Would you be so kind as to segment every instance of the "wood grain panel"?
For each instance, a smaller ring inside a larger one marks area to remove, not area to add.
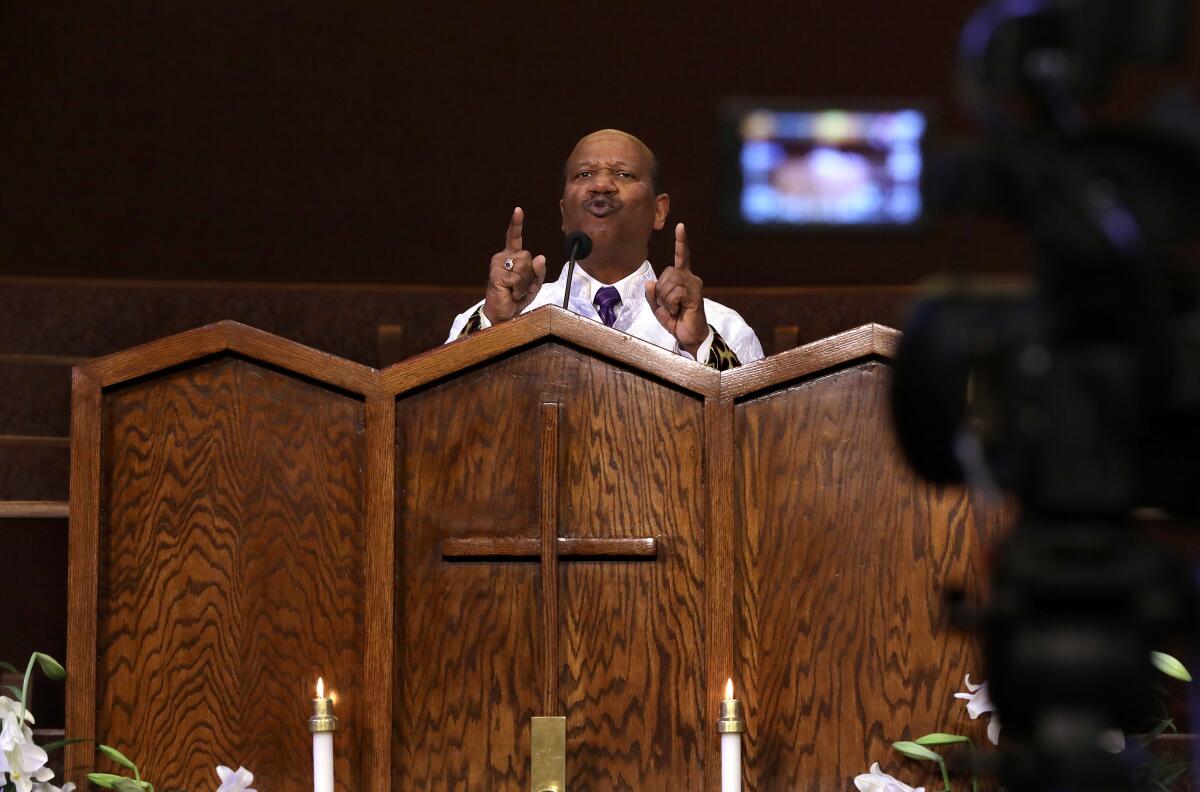
[[[69,504],[68,565],[67,674],[66,693],[67,697],[66,728],[70,734],[95,734],[96,692],[97,623],[99,596],[100,499],[101,493],[101,421],[102,395],[99,383],[79,367],[72,370],[72,397],[70,478],[73,495]],[[92,747],[80,742],[66,746],[64,757],[66,777],[80,787],[92,764]]]
[[[67,518],[69,514],[69,503],[64,501],[0,501],[0,518],[30,518],[53,519]]]
[[[392,697],[395,640],[394,581],[396,570],[395,537],[395,398],[368,398],[366,405],[367,458],[366,463],[367,517],[365,570],[363,690],[371,692],[362,707],[362,765],[366,770],[366,792],[385,792],[390,789]]]
[[[733,398],[743,398],[759,391],[776,387],[777,383],[821,374],[854,361],[870,357],[893,361],[898,350],[901,333],[891,328],[876,324],[866,324],[820,340],[721,373],[721,396]]]
[[[375,370],[227,319],[96,359],[86,365],[89,374],[106,387],[196,360],[203,356],[230,351],[258,360],[268,360],[280,368],[360,394],[371,395],[378,381]]]
[[[982,734],[952,698],[965,672],[982,673],[964,637],[947,634],[938,619],[938,586],[948,580],[976,584],[978,549],[1000,520],[970,508],[960,492],[930,488],[912,479],[890,439],[886,391],[895,331],[869,325],[722,376],[551,307],[379,373],[232,323],[222,323],[78,368],[71,537],[72,634],[69,730],[101,736],[134,755],[154,779],[197,789],[211,786],[212,765],[244,763],[282,789],[308,786],[307,700],[317,673],[325,675],[339,695],[338,775],[342,790],[528,789],[529,718],[566,710],[569,784],[574,790],[715,788],[715,702],[729,673],[748,709],[746,780],[753,789],[839,789],[876,759],[914,783],[936,784],[891,760],[890,741],[936,729]],[[557,433],[541,432],[546,409],[557,415]],[[365,394],[360,398],[312,382],[305,375]],[[88,751],[74,746],[69,755],[81,772]],[[553,551],[560,581],[542,576]],[[260,353],[278,369],[246,362]],[[555,629],[558,661],[545,647]],[[542,623],[556,597],[559,617]]]
[[[698,723],[702,708],[703,554],[703,413],[700,399],[569,347],[549,341],[400,399],[397,404],[397,521],[399,565],[394,789],[528,790],[529,717],[542,713],[538,559],[444,559],[444,549],[466,547],[477,536],[523,550],[538,542],[541,493],[552,477],[540,473],[539,425],[543,402],[559,404],[559,535],[569,539],[654,537],[658,558],[560,559],[560,698],[566,705],[570,789],[698,788],[702,760]]]
[[[981,571],[980,550],[1001,528],[1000,513],[972,510],[961,490],[935,488],[915,480],[902,461],[887,424],[888,367],[870,362],[801,384],[782,387],[736,407],[736,514],[742,533],[738,556],[737,651],[747,709],[746,776],[751,789],[844,789],[874,761],[913,784],[937,788],[941,783],[914,763],[898,764],[889,743],[936,730],[965,733],[981,738],[983,721],[969,722],[961,702],[952,699],[966,673],[981,676],[981,659],[966,636],[944,626],[939,590],[952,581],[974,588]]]
[[[557,551],[559,504],[558,487],[560,410],[558,402],[545,402],[541,405],[540,426],[540,444],[541,462],[539,470],[541,480],[540,493],[540,559],[539,570],[541,577],[541,635],[540,648],[542,705],[541,713],[546,716],[558,716],[562,707],[559,696],[558,671],[560,667],[559,636],[560,572]]]
[[[618,537],[612,538],[590,537],[560,537],[555,538],[558,558],[578,556],[631,557],[655,558],[657,554],[657,540],[653,537]],[[488,556],[504,556],[516,558],[538,558],[543,544],[538,539],[518,537],[501,537],[497,538],[466,538],[448,539],[442,542],[442,554],[444,558],[478,558]]]
[[[432,388],[404,396],[396,401],[396,494],[397,576],[392,789],[398,790],[528,790],[529,718],[541,712],[540,667],[535,650],[539,637],[537,556],[527,561],[442,561],[441,541],[461,537],[519,537],[536,543],[540,538],[540,414],[542,401],[554,401],[558,393],[544,386],[534,351],[505,359]]]
[[[235,357],[222,357],[112,390],[103,397],[101,519],[96,714],[94,733],[133,757],[150,779],[194,789],[212,787],[214,764],[246,765],[277,789],[300,789],[311,784],[307,719],[314,680],[321,673],[338,696],[337,774],[341,790],[362,789],[361,751],[364,518],[364,402]],[[140,365],[133,356],[119,366]]]
[[[573,385],[561,406],[563,461],[559,532],[566,536],[656,536],[660,554],[656,561],[575,561],[563,564],[563,693],[567,703],[568,773],[571,790],[702,789],[704,754],[704,534],[707,489],[704,470],[704,405],[700,399],[592,357],[569,350],[562,352],[564,379]]]
[[[706,718],[701,727],[705,733],[706,755],[719,757],[720,737],[715,728],[720,712],[720,701],[724,696],[724,680],[732,678],[735,682],[735,695],[740,695],[742,680],[734,658],[734,620],[733,593],[735,589],[734,547],[741,530],[735,520],[732,492],[736,482],[734,474],[734,428],[735,414],[733,398],[708,399],[705,405],[706,432],[707,512],[705,546],[706,649],[705,668]],[[705,762],[704,789],[713,792],[720,790],[721,776],[720,761]]]
[[[422,386],[489,360],[526,344],[536,343],[548,335],[574,343],[603,355],[616,362],[700,394],[717,394],[722,376],[715,370],[662,348],[552,305],[547,305],[509,321],[389,367],[380,372],[382,385],[387,392],[398,393]]]

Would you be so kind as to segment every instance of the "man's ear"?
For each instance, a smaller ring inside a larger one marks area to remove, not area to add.
[[[560,209],[561,227],[563,233],[566,234],[567,232],[565,221],[565,217],[564,200],[560,198],[559,205]]]
[[[661,230],[665,225],[667,217],[669,213],[670,201],[670,197],[668,193],[663,193],[656,196],[655,201],[655,219],[654,230]]]

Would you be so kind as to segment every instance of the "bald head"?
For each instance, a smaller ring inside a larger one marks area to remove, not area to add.
[[[662,228],[669,211],[669,196],[661,192],[657,180],[657,164],[651,151],[637,138],[624,132],[606,129],[595,132],[581,139],[576,145],[567,161],[564,177],[563,197],[560,203],[564,234],[583,230],[593,241],[593,250],[586,262],[585,271],[606,283],[613,283],[637,269],[646,260],[649,240],[654,231]]]
[[[605,139],[622,139],[632,144],[645,159],[649,166],[649,176],[653,190],[657,195],[663,192],[657,156],[645,143],[635,136],[621,130],[613,129],[601,129],[588,134],[578,141],[564,164],[564,178],[568,178],[573,163],[578,159],[578,155],[582,147],[589,143]]]

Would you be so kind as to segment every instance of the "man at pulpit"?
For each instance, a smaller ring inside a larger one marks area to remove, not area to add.
[[[682,223],[675,225],[674,262],[657,278],[647,256],[650,235],[665,226],[671,197],[661,189],[657,158],[641,140],[622,131],[606,129],[587,135],[576,144],[565,165],[563,194],[560,206],[564,234],[583,230],[593,241],[593,252],[575,268],[568,307],[574,312],[722,371],[763,357],[762,347],[753,331],[737,312],[702,296],[702,280],[691,271],[686,229]],[[556,282],[545,283],[546,256],[534,256],[523,247],[524,211],[519,207],[513,210],[503,249],[492,257],[485,299],[455,318],[447,343],[547,304],[562,305],[567,276],[566,266]]]

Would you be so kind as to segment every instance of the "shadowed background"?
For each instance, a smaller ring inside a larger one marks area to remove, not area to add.
[[[898,4],[850,0],[834,3],[683,4],[430,4],[238,3],[6,4],[0,12],[0,145],[5,182],[0,194],[0,264],[6,274],[226,280],[280,280],[473,285],[480,283],[514,204],[528,209],[527,247],[559,255],[560,163],[580,135],[609,125],[633,131],[658,151],[673,201],[672,219],[689,223],[696,271],[711,285],[899,284],[960,261],[991,270],[1021,269],[1027,250],[1004,223],[943,225],[924,235],[893,233],[749,237],[722,229],[716,215],[717,106],[729,96],[843,100],[914,99],[929,103],[941,132],[969,131],[954,97],[954,54],[958,32],[975,3],[922,0]],[[659,268],[669,260],[670,239],[659,233],[650,252]]]

